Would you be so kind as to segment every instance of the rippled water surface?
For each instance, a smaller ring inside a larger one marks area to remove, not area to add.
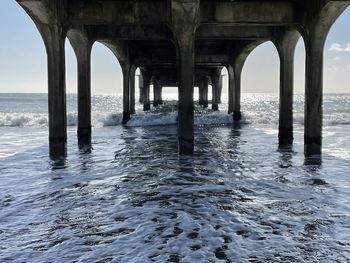
[[[0,163],[0,262],[350,262],[350,177],[348,170],[350,166],[349,127],[342,125],[325,127],[325,149],[321,164],[307,162],[303,156],[302,127],[296,126],[295,143],[292,148],[278,149],[275,126],[252,123],[235,126],[231,124],[197,125],[195,132],[196,144],[194,157],[178,157],[177,152],[177,133],[175,125],[128,127],[116,126],[94,128],[92,148],[78,149],[75,128],[69,128],[68,159],[53,162],[47,158],[46,127],[0,127],[1,139],[15,153],[7,154],[5,150],[1,150]],[[252,116],[259,111],[247,112]]]

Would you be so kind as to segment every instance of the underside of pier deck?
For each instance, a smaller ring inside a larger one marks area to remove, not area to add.
[[[194,121],[193,88],[196,84],[199,88],[199,104],[208,107],[208,85],[212,84],[213,90],[212,108],[217,111],[222,87],[220,72],[223,67],[227,67],[229,82],[229,113],[233,115],[234,122],[239,122],[241,118],[241,74],[246,58],[254,48],[266,41],[272,41],[278,50],[280,61],[280,106],[279,139],[280,144],[291,144],[293,140],[293,82],[294,52],[297,41],[302,36],[306,46],[305,127],[305,156],[321,155],[322,133],[322,92],[323,48],[330,27],[350,3],[350,0],[267,0],[257,1],[239,0],[235,1],[215,0],[121,0],[117,1],[107,0],[17,0],[35,23],[41,34],[46,47],[48,62],[49,123],[50,153],[52,157],[65,156],[67,138],[65,92],[65,55],[64,44],[67,36],[73,47],[78,60],[78,138],[81,143],[91,143],[91,93],[90,66],[91,48],[94,42],[98,41],[110,48],[120,63],[123,73],[123,123],[127,123],[135,109],[135,85],[134,80],[136,67],[141,69],[142,102],[145,110],[150,110],[149,85],[154,84],[154,107],[162,103],[162,87],[168,85],[177,85],[179,94],[178,111],[178,128],[179,154],[194,154]]]

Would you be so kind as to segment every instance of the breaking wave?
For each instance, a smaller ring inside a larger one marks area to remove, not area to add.
[[[48,118],[47,114],[41,113],[0,113],[0,127],[48,127]],[[171,125],[175,125],[177,122],[177,112],[175,111],[164,112],[160,111],[148,112],[143,112],[141,111],[131,116],[131,120],[127,124],[127,126],[132,127]],[[216,125],[223,125],[232,123],[233,116],[224,112],[214,112],[207,110],[209,111],[195,112],[195,126]],[[242,119],[241,123],[246,124],[258,124],[275,126],[278,125],[278,117],[276,113],[262,112],[247,112],[242,114]],[[92,112],[92,124],[96,127],[104,127],[121,125],[122,121],[122,113],[110,113]],[[350,125],[350,114],[346,113],[337,113],[335,114],[328,114],[324,115],[324,126],[345,125]],[[67,126],[77,126],[77,112],[71,112],[67,114]],[[304,116],[300,113],[294,114],[294,123],[297,125],[304,125]]]

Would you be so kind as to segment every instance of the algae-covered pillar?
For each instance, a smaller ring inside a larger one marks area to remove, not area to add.
[[[172,26],[177,53],[177,58],[179,90],[178,117],[178,151],[180,155],[193,155],[194,149],[194,105],[193,98],[194,74],[195,36],[199,21],[199,0],[171,0]]]

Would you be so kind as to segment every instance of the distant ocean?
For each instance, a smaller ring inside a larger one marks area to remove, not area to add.
[[[307,165],[303,155],[303,119],[304,99],[303,95],[295,95],[294,116],[295,142],[292,148],[278,148],[278,96],[274,94],[243,94],[242,103],[243,120],[240,126],[233,125],[231,116],[227,114],[227,103],[225,98],[218,113],[195,106],[195,157],[179,157],[177,153],[176,97],[164,97],[168,101],[162,106],[144,114],[141,105],[137,104],[137,112],[125,128],[121,124],[122,98],[117,96],[97,95],[92,97],[93,127],[92,149],[79,149],[76,137],[76,95],[67,94],[68,158],[60,162],[53,162],[48,158],[47,95],[43,94],[0,94],[0,262],[350,262],[350,94],[324,94],[323,158],[321,164]]]

